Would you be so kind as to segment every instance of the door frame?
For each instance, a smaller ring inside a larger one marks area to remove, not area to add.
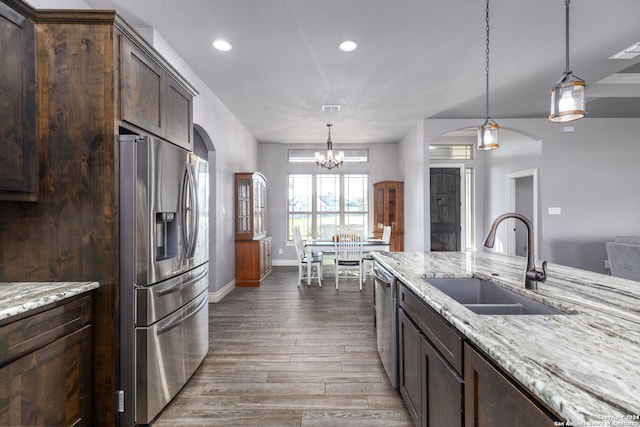
[[[515,212],[516,206],[516,179],[532,176],[533,180],[533,218],[530,219],[533,225],[533,235],[534,257],[538,260],[539,244],[538,246],[539,224],[539,213],[538,174],[538,167],[509,174],[507,174],[507,206],[508,212]],[[507,242],[506,253],[510,255],[515,255],[515,234],[509,231],[507,238]],[[509,219],[510,223],[509,230],[513,229],[513,219]]]
[[[466,228],[466,182],[465,178],[466,174],[466,165],[463,163],[431,163],[429,166],[429,171],[431,174],[431,169],[454,168],[460,170],[460,225],[461,229],[460,244],[460,251],[464,253],[467,249],[466,236],[467,231]],[[431,235],[431,228],[430,233]]]

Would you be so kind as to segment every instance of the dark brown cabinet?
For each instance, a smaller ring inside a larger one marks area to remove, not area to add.
[[[469,345],[465,343],[465,375],[466,381],[465,388],[466,398],[465,403],[466,427],[491,427],[499,425],[542,427],[550,427],[561,424],[561,420],[541,405],[536,399],[516,385],[514,380],[510,378],[499,368]]]
[[[541,427],[558,425],[562,420],[488,357],[472,347],[465,337],[404,285],[398,287],[399,323],[400,391],[416,427],[453,426],[478,427],[512,426],[529,427]]]
[[[272,270],[272,239],[267,233],[266,180],[264,176],[257,172],[235,173],[235,193],[236,203],[235,212],[236,228],[235,232],[236,240],[236,286],[259,286]]]
[[[120,71],[121,75],[121,116],[122,120],[168,140],[189,150],[193,150],[192,111],[192,102],[193,96],[164,69],[159,62],[128,38],[121,37]]]
[[[0,327],[0,425],[7,426],[40,425],[79,426],[92,425],[91,395],[92,391],[92,299],[90,295],[56,305],[42,312],[16,320],[7,319]]]
[[[0,200],[36,201],[38,192],[38,167],[37,136],[36,69],[36,43],[34,22],[4,3],[0,3],[0,52],[2,52],[2,66],[0,66]]]
[[[399,299],[400,303],[399,318],[400,380],[400,390],[415,426],[463,426],[464,382],[462,375],[462,340],[460,336],[405,287],[401,285]]]
[[[383,181],[374,184],[374,236],[381,239],[384,226],[391,226],[390,249],[392,252],[404,250],[404,223],[403,219],[404,199],[404,186],[403,182],[397,181]]]

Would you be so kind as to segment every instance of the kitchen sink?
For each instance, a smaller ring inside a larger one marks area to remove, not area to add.
[[[561,315],[566,313],[501,287],[491,282],[476,278],[424,278],[427,282],[470,310],[477,314],[486,315]]]

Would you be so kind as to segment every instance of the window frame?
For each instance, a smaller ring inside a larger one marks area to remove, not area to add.
[[[370,175],[368,172],[338,173],[315,173],[287,172],[287,186],[286,207],[287,215],[286,224],[287,242],[293,241],[292,232],[293,228],[292,219],[292,215],[309,215],[310,228],[312,235],[307,235],[306,230],[301,229],[301,233],[303,240],[313,237],[323,237],[328,238],[328,236],[322,236],[320,228],[321,222],[319,219],[322,214],[333,214],[337,215],[337,224],[345,224],[345,220],[347,216],[353,216],[362,215],[363,233],[368,233],[369,223],[371,190],[369,187]],[[296,176],[302,176],[311,177],[311,210],[291,210],[291,179]],[[320,179],[325,180],[331,177],[338,177],[339,207],[337,211],[318,209],[318,188]],[[349,177],[361,177],[367,180],[363,185],[364,190],[363,195],[365,199],[362,205],[365,209],[356,211],[347,209],[345,203],[345,187]]]

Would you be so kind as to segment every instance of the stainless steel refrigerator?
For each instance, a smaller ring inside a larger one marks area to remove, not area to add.
[[[203,360],[208,350],[208,163],[188,151],[161,139],[147,136],[121,135],[120,140],[120,233],[121,237],[120,318],[120,361],[118,371],[119,390],[116,400],[121,426],[149,424],[186,383]]]

